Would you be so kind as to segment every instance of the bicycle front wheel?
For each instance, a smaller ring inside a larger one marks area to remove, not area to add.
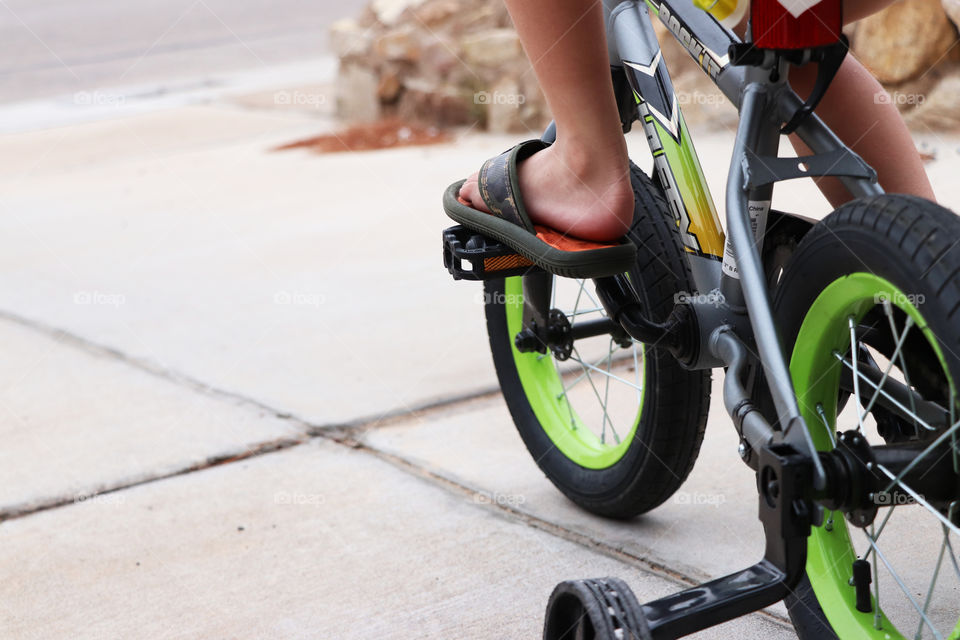
[[[710,372],[684,370],[668,353],[631,340],[619,341],[608,334],[576,342],[568,360],[558,360],[553,354],[522,353],[514,346],[514,338],[522,329],[523,303],[522,280],[518,277],[486,282],[486,316],[491,349],[500,385],[519,434],[539,467],[561,492],[580,506],[598,515],[624,519],[646,512],[668,499],[687,477],[700,450],[709,402]],[[679,292],[693,292],[692,278],[673,220],[654,184],[634,164],[631,168],[635,197],[635,216],[629,235],[638,248],[638,261],[629,274],[651,315],[660,321],[671,311]],[[573,326],[606,316],[589,281],[553,277],[552,306]]]

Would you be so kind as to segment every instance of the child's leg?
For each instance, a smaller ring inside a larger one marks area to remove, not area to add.
[[[557,125],[557,139],[554,145],[522,162],[518,171],[522,195],[528,212],[533,221],[572,235],[591,240],[608,240],[621,237],[629,227],[633,213],[633,194],[628,172],[628,158],[611,83],[601,4],[593,0],[505,0],[507,6]],[[481,198],[474,173],[459,192],[475,209],[487,210]]]
[[[896,107],[882,98],[887,94],[879,82],[852,56],[848,55],[816,111],[841,139],[877,171],[880,185],[888,192],[911,194],[934,200],[933,191],[912,138]],[[851,22],[883,8],[890,3],[873,0],[844,0],[844,22]],[[812,90],[816,74],[816,66],[809,65],[791,70],[790,83],[803,98]],[[834,208],[850,199],[850,195],[836,178],[817,179],[818,186]],[[799,155],[809,154],[810,150],[793,134],[790,139]]]

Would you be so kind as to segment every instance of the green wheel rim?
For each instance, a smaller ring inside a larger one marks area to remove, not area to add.
[[[646,384],[640,398],[636,415],[629,429],[621,438],[619,443],[604,442],[587,427],[564,393],[563,382],[552,357],[544,357],[537,353],[520,353],[512,343],[512,337],[522,330],[523,301],[521,277],[505,278],[504,301],[508,335],[511,339],[511,347],[516,368],[524,393],[530,406],[548,438],[568,459],[583,467],[590,469],[606,469],[617,463],[627,452],[635,434],[642,412],[646,390]],[[646,358],[643,358],[639,374],[643,381],[646,377]]]
[[[835,280],[821,292],[805,315],[792,352],[790,368],[801,412],[810,429],[813,440],[819,450],[828,450],[833,447],[830,435],[816,409],[820,403],[830,425],[836,425],[838,393],[842,364],[832,355],[836,349],[843,353],[850,343],[848,319],[852,316],[857,323],[882,297],[912,318],[916,327],[921,330],[936,354],[951,386],[955,389],[938,343],[923,317],[908,297],[889,281],[870,273],[855,273]],[[851,562],[857,558],[843,514],[827,512],[824,522],[833,519],[832,531],[824,526],[814,528],[808,540],[807,573],[817,599],[833,629],[840,638],[900,638],[904,637],[884,615],[881,608],[881,630],[874,627],[875,613],[862,613],[855,608],[855,588],[849,584]],[[960,638],[960,621],[948,638]]]

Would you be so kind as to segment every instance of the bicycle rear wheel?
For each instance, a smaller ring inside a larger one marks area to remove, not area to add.
[[[500,385],[519,433],[538,466],[566,497],[595,514],[616,518],[629,518],[654,508],[672,495],[686,478],[700,450],[709,402],[710,372],[685,370],[667,353],[628,339],[621,344],[608,334],[576,342],[568,360],[558,360],[553,354],[521,353],[514,345],[514,338],[522,328],[523,298],[521,277],[486,282],[486,316],[491,350]],[[638,261],[629,274],[652,316],[661,321],[673,307],[678,293],[693,291],[692,277],[676,231],[676,224],[649,178],[634,164],[630,167],[636,202],[634,220],[629,236],[638,248]],[[589,281],[554,278],[551,308],[560,310],[572,326],[606,316]]]
[[[887,195],[848,203],[824,219],[804,238],[785,270],[775,295],[774,308],[786,347],[799,405],[819,450],[835,448],[837,432],[854,431],[867,442],[864,457],[889,460],[894,452],[920,472],[894,472],[875,460],[872,468],[888,489],[872,493],[863,514],[828,512],[824,525],[814,528],[808,542],[807,577],[786,601],[797,630],[802,638],[960,638],[960,502],[957,381],[960,369],[960,218],[933,203],[904,195]],[[865,559],[870,565],[870,611],[857,609],[852,562]]]

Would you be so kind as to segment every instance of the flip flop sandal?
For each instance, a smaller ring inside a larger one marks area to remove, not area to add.
[[[517,163],[550,145],[539,140],[529,140],[483,163],[478,176],[480,195],[492,213],[487,213],[470,207],[468,202],[459,198],[459,191],[465,180],[458,181],[447,188],[443,197],[444,210],[448,216],[466,227],[500,241],[545,270],[556,275],[575,278],[596,278],[624,273],[634,265],[636,260],[636,248],[626,237],[611,243],[598,243],[567,236],[556,230],[540,225],[534,225],[527,214],[519,189]]]

